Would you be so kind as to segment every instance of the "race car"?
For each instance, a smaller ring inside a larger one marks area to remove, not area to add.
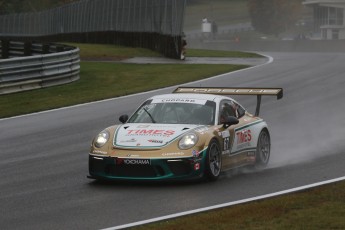
[[[92,142],[89,157],[89,178],[101,180],[149,180],[153,181],[164,180],[195,179],[203,178],[212,181],[217,180],[222,172],[242,166],[264,167],[269,163],[271,145],[269,129],[265,121],[258,116],[260,111],[261,97],[265,95],[275,96],[280,100],[283,96],[283,88],[223,88],[178,87],[173,93],[153,96],[142,103],[139,107],[131,116],[123,115],[118,118],[122,124],[110,126],[99,133]],[[257,105],[255,115],[251,114],[239,103],[227,95],[257,95]]]

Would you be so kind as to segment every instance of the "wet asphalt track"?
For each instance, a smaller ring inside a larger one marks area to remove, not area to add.
[[[261,109],[261,115],[270,125],[272,140],[272,155],[269,169],[255,173],[228,173],[215,183],[179,183],[149,184],[127,183],[99,184],[86,179],[89,144],[92,138],[105,127],[117,122],[118,115],[132,112],[143,99],[153,94],[171,92],[172,88],[161,90],[157,92],[128,97],[10,119],[0,120],[0,229],[97,229],[120,225],[137,221],[256,196],[279,191],[338,177],[345,176],[345,122],[344,118],[345,104],[345,53],[266,53],[275,59],[272,63],[263,66],[225,75],[221,77],[193,84],[197,86],[227,86],[284,87],[284,99],[277,101],[271,97],[264,97]],[[237,98],[244,106],[253,111],[256,100],[254,96]]]

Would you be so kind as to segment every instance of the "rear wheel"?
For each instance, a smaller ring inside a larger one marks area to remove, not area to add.
[[[270,156],[270,147],[271,149],[270,137],[269,133],[267,129],[265,129],[260,132],[260,134],[258,140],[256,154],[256,162],[255,164],[256,168],[264,168],[268,164]]]
[[[216,181],[220,175],[222,163],[221,156],[221,150],[219,145],[217,141],[216,140],[212,140],[209,145],[207,151],[206,161],[205,170],[205,177],[210,180],[212,181]]]

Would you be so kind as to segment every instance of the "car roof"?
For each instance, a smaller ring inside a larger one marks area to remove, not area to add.
[[[150,98],[151,99],[196,99],[214,101],[219,101],[223,99],[229,99],[233,100],[232,98],[224,96],[218,95],[208,94],[204,94],[186,93],[171,93],[173,94],[168,94],[156,95]]]

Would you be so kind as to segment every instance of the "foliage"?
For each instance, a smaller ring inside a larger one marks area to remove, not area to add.
[[[252,23],[253,27],[258,31],[263,33],[277,36],[281,33],[287,31],[290,27],[294,26],[295,22],[301,17],[302,4],[301,0],[288,0],[290,1],[282,0],[248,0],[248,8]]]
[[[75,0],[44,0],[46,1],[38,0],[25,0],[27,1],[19,0],[0,0],[0,14],[9,14],[13,13],[30,12],[35,12],[58,6],[72,2],[77,1]]]

